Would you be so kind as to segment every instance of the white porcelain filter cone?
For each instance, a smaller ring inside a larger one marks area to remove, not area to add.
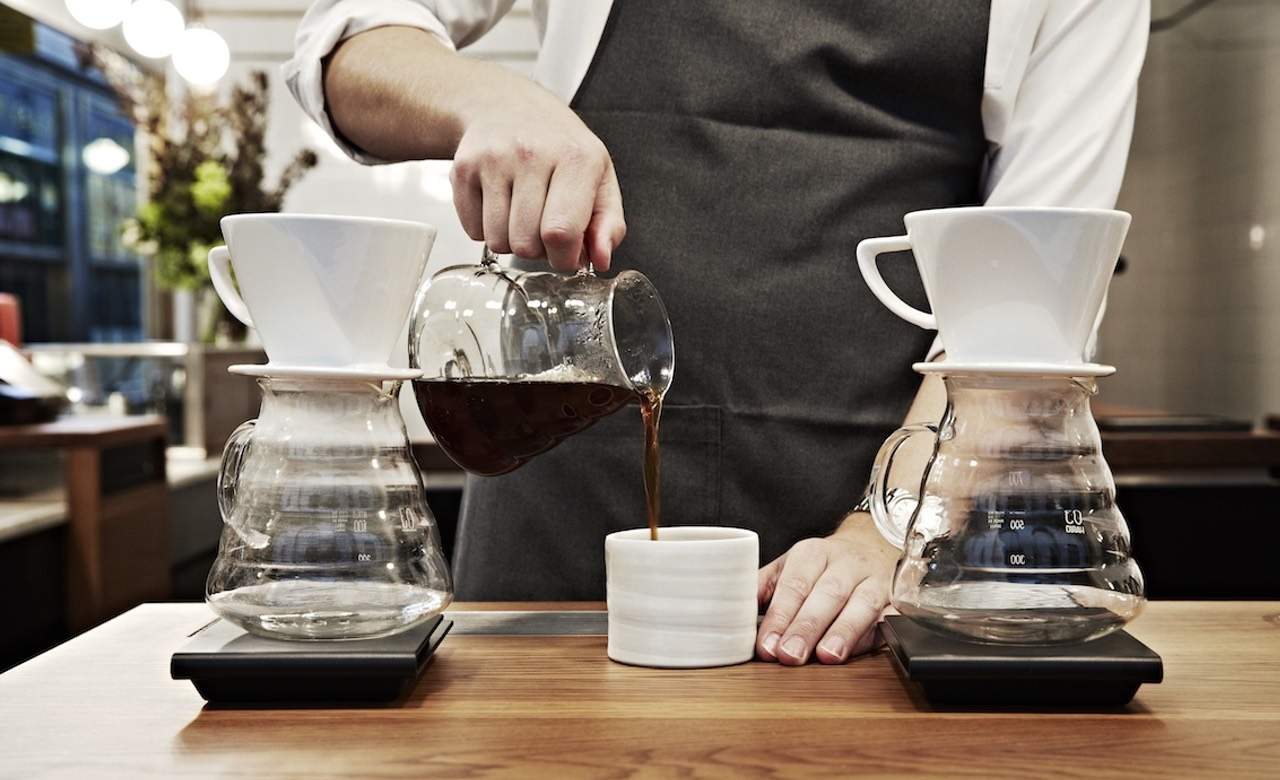
[[[904,217],[908,235],[864,240],[857,247],[859,267],[871,291],[895,314],[923,328],[938,330],[950,362],[999,364],[1038,363],[1081,364],[1130,222],[1130,215],[1120,211],[1055,208],[1001,208],[975,207],[918,211]],[[912,250],[932,309],[932,314],[916,310],[896,296],[885,283],[875,263],[879,254]]]
[[[257,330],[272,365],[324,368],[377,368],[387,366],[402,333],[437,230],[428,224],[394,220],[333,216],[284,214],[252,214],[228,216],[220,222],[228,247],[212,249],[208,260],[215,289],[233,315]]]

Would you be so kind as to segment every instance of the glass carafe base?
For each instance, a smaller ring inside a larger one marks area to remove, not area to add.
[[[451,601],[451,593],[410,584],[402,584],[350,581],[312,581],[300,579],[238,588],[210,595],[208,603],[221,617],[253,634],[267,638],[310,640],[365,639],[392,635],[408,629],[440,613]]]
[[[987,582],[941,588],[921,593],[918,603],[894,602],[900,613],[929,628],[967,639],[990,643],[1034,645],[1086,641],[1101,637],[1122,627],[1139,612],[1145,600],[1140,596],[1106,591],[1095,587],[1064,585],[1035,585]]]

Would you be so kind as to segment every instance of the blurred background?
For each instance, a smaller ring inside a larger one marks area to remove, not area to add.
[[[0,639],[0,668],[146,599],[200,599],[220,529],[214,496],[217,459],[229,431],[257,413],[258,393],[251,381],[226,374],[228,364],[263,360],[256,339],[225,312],[209,285],[204,256],[220,239],[216,220],[225,213],[280,210],[408,218],[440,227],[430,267],[478,261],[480,247],[465,236],[454,217],[446,161],[363,167],[348,160],[299,110],[277,71],[290,55],[304,0],[0,0],[0,610],[16,619]],[[1097,412],[1152,597],[1280,597],[1280,583],[1265,557],[1206,567],[1197,547],[1206,532],[1247,533],[1259,552],[1275,543],[1280,434],[1280,236],[1280,4],[1261,0],[1156,0],[1128,173],[1119,206],[1135,216],[1100,337],[1099,359],[1120,369],[1102,383]],[[461,495],[462,475],[433,446],[412,403],[403,406],[448,548]],[[465,52],[529,74],[538,42],[527,0],[522,0],[494,30]]]

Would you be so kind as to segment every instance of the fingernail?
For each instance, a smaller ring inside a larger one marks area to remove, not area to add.
[[[845,646],[845,642],[843,638],[836,636],[832,636],[827,638],[821,643],[820,648],[830,656],[838,659],[843,657],[843,653]]]
[[[781,636],[777,632],[773,632],[766,635],[762,643],[762,646],[765,651],[771,655],[777,656],[777,646]]]
[[[806,644],[802,638],[798,636],[791,636],[782,646],[782,651],[787,655],[796,660],[804,660],[807,654]]]

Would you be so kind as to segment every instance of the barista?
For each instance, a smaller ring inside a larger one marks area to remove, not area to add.
[[[971,204],[1112,207],[1117,196],[1129,143],[1149,14],[1147,0],[933,0],[832,3],[802,0],[721,3],[666,0],[533,4],[542,42],[534,83],[496,65],[456,55],[508,12],[512,0],[320,0],[304,18],[286,80],[306,111],[361,163],[452,157],[456,212],[468,234],[495,249],[569,270],[585,260],[601,271],[637,268],[662,292],[677,340],[677,369],[663,419],[664,509],[670,523],[752,527],[761,539],[760,602],[768,606],[756,644],[759,657],[788,664],[838,663],[871,647],[898,553],[856,506],[878,444],[904,420],[938,419],[942,391],[912,374],[910,364],[932,352],[929,335],[899,320],[876,302],[857,274],[852,250],[862,237],[899,234],[907,211]],[[604,534],[640,522],[640,421],[618,413],[502,478],[469,478],[455,561],[456,587],[461,599],[600,599]],[[910,263],[884,263],[886,280],[917,307],[926,302]]]

